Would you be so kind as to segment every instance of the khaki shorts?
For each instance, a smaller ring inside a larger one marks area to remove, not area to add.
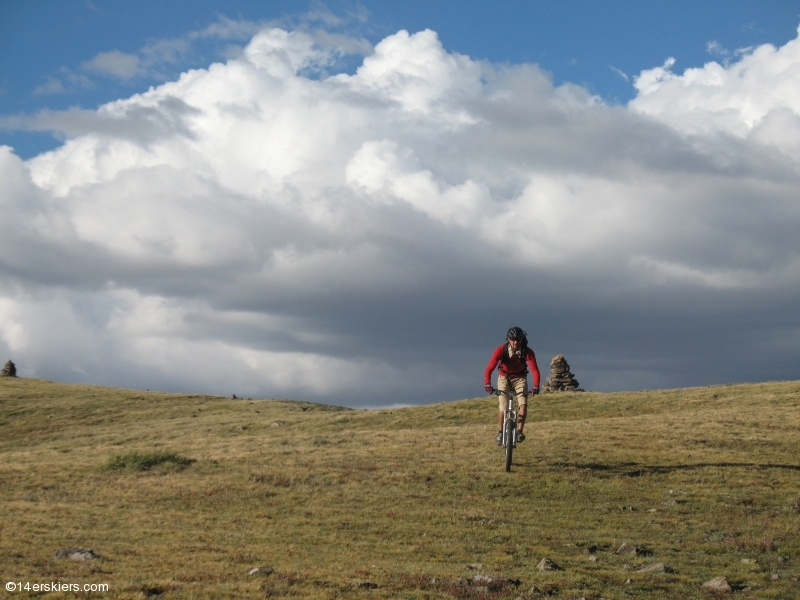
[[[528,390],[527,381],[527,377],[522,377],[509,379],[500,375],[497,382],[499,405],[499,411],[503,413],[506,409],[508,395],[516,396],[517,406],[526,406],[527,402],[527,394]]]

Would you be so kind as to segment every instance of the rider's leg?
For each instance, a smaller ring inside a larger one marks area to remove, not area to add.
[[[510,398],[513,389],[507,377],[499,376],[497,381],[498,397],[498,431],[502,431],[503,429],[505,413],[507,403]]]
[[[515,379],[512,382],[518,405],[518,431],[522,432],[523,430],[527,413],[527,395],[528,391],[527,382],[527,377],[523,378]]]

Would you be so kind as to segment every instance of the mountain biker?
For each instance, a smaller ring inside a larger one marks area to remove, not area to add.
[[[528,346],[527,335],[520,327],[511,327],[507,333],[507,342],[496,348],[486,368],[484,376],[485,389],[487,393],[491,394],[495,391],[491,384],[491,376],[494,369],[498,368],[497,390],[499,398],[498,433],[496,437],[496,445],[502,445],[502,434],[504,415],[509,396],[516,397],[519,410],[517,437],[517,442],[522,442],[525,438],[523,430],[527,413],[527,397],[528,393],[527,376],[529,367],[532,374],[533,383],[532,396],[539,392],[540,374],[533,351]]]

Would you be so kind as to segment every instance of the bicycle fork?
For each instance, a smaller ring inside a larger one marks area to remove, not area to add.
[[[506,395],[507,399],[507,406],[504,414],[503,437],[503,447],[507,447],[509,443],[515,448],[516,446],[517,412],[513,408],[513,398],[510,394]],[[508,428],[507,423],[511,421],[513,427]],[[511,439],[508,439],[510,433]]]

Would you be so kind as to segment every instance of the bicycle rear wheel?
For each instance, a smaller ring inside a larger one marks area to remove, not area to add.
[[[506,442],[505,449],[505,471],[510,472],[512,461],[512,457],[514,445],[516,429],[516,425],[514,421],[510,419],[505,420],[505,428],[504,437]]]

